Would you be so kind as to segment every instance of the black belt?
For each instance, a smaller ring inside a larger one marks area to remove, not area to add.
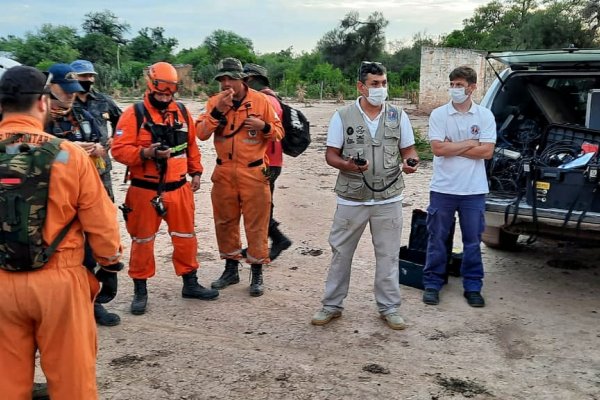
[[[259,166],[263,164],[263,159],[259,159],[252,162],[248,163],[247,167],[252,167]],[[222,165],[222,161],[219,157],[218,159],[217,157],[216,162],[218,165]]]
[[[134,178],[131,181],[131,186],[137,187],[150,190],[157,191],[159,186],[159,182],[152,182]],[[181,187],[187,183],[186,178],[176,182],[169,182],[164,184],[163,191],[167,191],[166,192],[175,190]]]

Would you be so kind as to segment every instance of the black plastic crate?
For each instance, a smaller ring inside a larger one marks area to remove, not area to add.
[[[420,289],[424,289],[423,282],[423,270],[426,260],[426,252],[418,250],[411,249],[406,246],[402,246],[400,250],[399,273],[399,280],[400,284]],[[448,267],[445,279],[446,284],[448,281]]]
[[[592,168],[582,169],[565,169],[550,167],[540,167],[534,172],[535,180],[529,179],[527,187],[526,198],[527,205],[534,205],[538,208],[555,208],[557,209],[600,212],[600,193],[597,175],[590,175],[591,170],[597,171],[597,166],[592,166]]]

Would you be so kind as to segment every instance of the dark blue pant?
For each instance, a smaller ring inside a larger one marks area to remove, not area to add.
[[[427,257],[423,275],[424,287],[440,290],[443,285],[446,271],[447,257],[446,241],[455,218],[455,213],[458,212],[459,220],[463,243],[463,255],[461,267],[461,274],[463,278],[463,287],[465,291],[480,291],[484,274],[480,248],[481,238],[484,229],[485,195],[458,195],[444,194],[431,191],[430,196],[430,204],[428,208],[427,225],[428,234]]]

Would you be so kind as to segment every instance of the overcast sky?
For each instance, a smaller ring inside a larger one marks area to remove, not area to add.
[[[13,0],[3,4],[0,16],[0,36],[12,35],[23,37],[26,32],[35,32],[45,23],[59,24],[80,28],[86,13],[108,9],[132,27],[127,39],[133,37],[143,27],[164,27],[166,37],[173,37],[179,40],[178,49],[200,46],[204,39],[216,29],[232,31],[253,41],[255,51],[260,53],[275,52],[292,46],[295,53],[314,49],[318,40],[327,32],[337,26],[347,12],[358,11],[362,20],[374,11],[381,11],[389,22],[386,32],[386,40],[409,43],[414,34],[421,33],[435,37],[461,28],[463,19],[472,16],[474,9],[492,0],[385,0],[284,0],[280,1],[266,0],[226,0],[200,1],[166,0],[161,2],[148,0],[103,0],[97,1],[73,0]]]

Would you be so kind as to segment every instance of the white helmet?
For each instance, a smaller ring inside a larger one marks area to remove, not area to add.
[[[9,58],[5,57],[0,57],[0,78],[1,78],[6,70],[12,67],[16,66],[21,65],[20,63]]]

